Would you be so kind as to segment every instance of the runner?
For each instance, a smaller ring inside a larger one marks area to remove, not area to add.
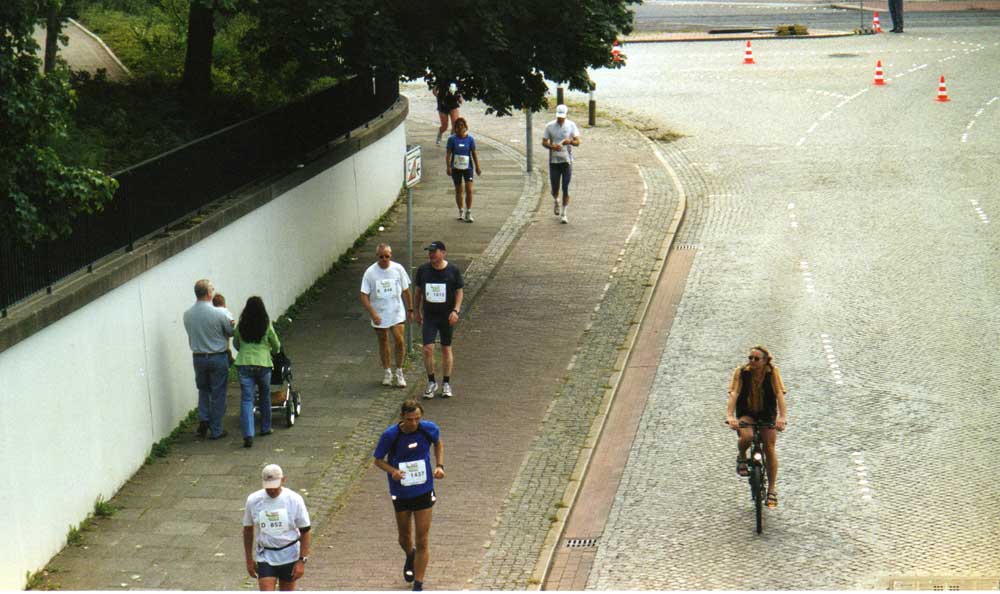
[[[282,469],[277,464],[267,464],[262,471],[263,489],[254,492],[247,498],[243,522],[243,538],[247,573],[257,579],[260,591],[274,591],[280,581],[280,591],[295,591],[295,582],[303,576],[310,549],[310,519],[302,497],[298,493],[283,487],[285,480]],[[257,525],[256,550],[254,555],[254,532]]]
[[[438,386],[435,376],[434,345],[437,335],[441,335],[442,366],[443,376],[441,397],[448,398],[453,396],[450,380],[454,358],[451,344],[454,326],[458,323],[464,296],[464,280],[458,268],[447,261],[445,244],[441,241],[433,241],[423,250],[428,251],[428,262],[418,268],[415,278],[415,321],[422,326],[423,355],[428,383],[422,398],[433,399]]]
[[[398,533],[398,541],[406,556],[403,571],[404,581],[413,582],[412,591],[421,591],[429,558],[429,533],[432,520],[432,508],[436,501],[433,480],[445,478],[443,459],[443,444],[438,426],[432,422],[422,419],[423,411],[421,404],[413,399],[402,403],[399,423],[392,425],[382,433],[374,453],[375,465],[387,473],[390,495],[394,507]],[[433,472],[427,472],[431,465],[430,452],[432,445],[436,463]]]
[[[383,371],[382,385],[388,386],[407,387],[403,369],[405,354],[404,326],[406,321],[412,314],[412,307],[409,276],[403,266],[392,260],[392,248],[389,244],[381,243],[376,247],[377,262],[371,265],[364,273],[361,285],[359,298],[362,305],[368,313],[377,338]],[[394,374],[390,365],[390,333],[394,347],[396,367]]]

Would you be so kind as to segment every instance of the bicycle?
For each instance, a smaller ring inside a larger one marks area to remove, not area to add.
[[[755,508],[756,528],[756,533],[761,535],[763,527],[763,508],[765,504],[767,492],[767,461],[763,449],[760,428],[775,428],[774,422],[758,420],[752,423],[739,422],[739,428],[751,427],[753,431],[750,454],[747,460],[748,470],[748,481]]]

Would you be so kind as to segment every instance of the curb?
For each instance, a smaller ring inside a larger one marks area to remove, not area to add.
[[[784,35],[780,36],[772,33],[764,34],[741,33],[733,34],[712,34],[704,33],[678,34],[674,36],[652,34],[647,37],[626,37],[622,40],[624,44],[659,43],[700,42],[709,42],[771,39],[780,40],[790,40],[819,39],[852,36],[858,35],[852,31],[827,31],[822,30],[805,35]]]
[[[558,509],[556,513],[557,520],[552,523],[543,542],[541,552],[530,577],[528,589],[538,592],[544,586],[559,542],[567,524],[566,520],[574,507],[595,450],[600,443],[600,439],[624,372],[631,355],[666,263],[666,258],[673,244],[686,211],[686,196],[680,179],[664,157],[657,144],[631,126],[625,125],[647,142],[671,178],[678,193],[678,205],[649,276],[649,285],[643,293],[638,322],[630,327],[625,340],[628,348],[621,352],[613,367],[609,388],[605,390],[599,410],[591,426],[561,501],[568,503],[566,507]]]

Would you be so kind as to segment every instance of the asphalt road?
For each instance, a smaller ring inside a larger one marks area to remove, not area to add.
[[[779,25],[801,24],[813,29],[850,31],[860,26],[871,26],[871,12],[832,8],[833,2],[736,2],[725,0],[648,0],[635,9],[635,29],[636,33],[668,31],[697,31],[730,28],[772,28]],[[995,27],[1000,26],[1000,12],[972,11],[950,12],[920,12],[908,9],[904,15],[907,28]],[[884,30],[892,27],[888,12],[880,14]],[[850,0],[845,0],[835,4],[856,5]]]
[[[645,118],[685,136],[673,146],[677,168],[695,172],[684,178],[689,207],[678,245],[697,252],[604,533],[600,536],[588,589],[841,589],[874,587],[891,576],[986,577],[1000,575],[1000,442],[995,435],[995,419],[1000,418],[1000,196],[1000,29],[991,15],[988,24],[923,25],[914,17],[905,34],[753,43],[757,65],[742,65],[743,42],[630,44],[626,69],[594,73],[601,110]],[[756,537],[747,486],[734,473],[735,438],[722,425],[728,376],[757,342],[771,347],[789,390],[790,428],[781,438],[780,508],[767,512],[765,535]],[[888,85],[871,85],[876,60],[882,60]],[[945,75],[950,102],[936,102],[940,75]]]

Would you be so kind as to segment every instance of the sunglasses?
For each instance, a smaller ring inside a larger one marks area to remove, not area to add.
[[[392,258],[391,254],[389,255],[380,255],[379,254],[378,259],[383,260],[388,260]]]
[[[750,355],[749,357],[748,355],[748,360],[753,361],[759,361],[763,359],[762,357],[758,356]]]

